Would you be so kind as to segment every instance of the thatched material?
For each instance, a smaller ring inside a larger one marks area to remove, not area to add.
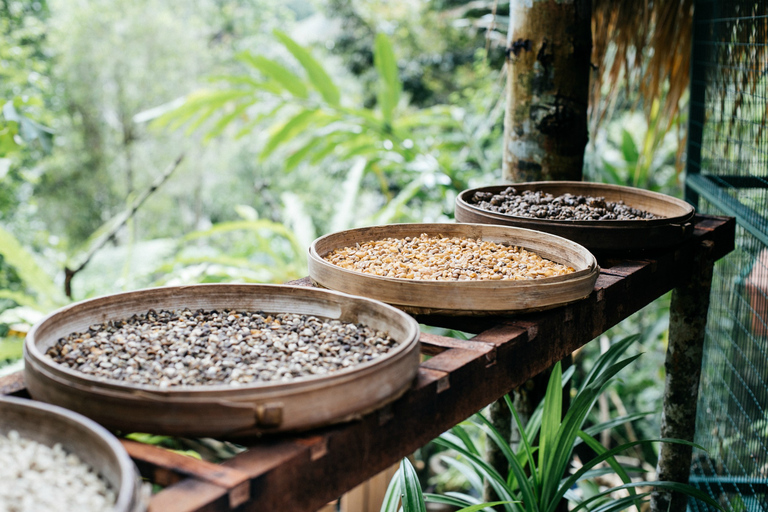
[[[591,95],[591,126],[593,130],[604,120],[610,117],[619,94],[628,91],[637,91],[645,111],[649,116],[655,101],[661,102],[661,118],[666,123],[660,123],[668,128],[679,112],[689,81],[693,0],[659,0],[651,2],[647,0],[593,0],[592,28],[593,32],[593,50],[592,61],[596,68]]]

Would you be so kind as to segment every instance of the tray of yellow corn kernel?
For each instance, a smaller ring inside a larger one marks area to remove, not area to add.
[[[592,292],[600,270],[594,257],[588,250],[574,242],[557,236],[522,228],[476,224],[396,224],[353,229],[323,236],[314,241],[309,250],[309,274],[314,283],[323,287],[380,300],[413,314],[490,315],[520,313],[547,309],[582,299]]]

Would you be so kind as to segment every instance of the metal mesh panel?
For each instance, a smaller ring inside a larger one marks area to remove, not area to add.
[[[701,0],[696,2],[695,11],[686,197],[705,213],[736,216],[738,224],[735,252],[716,264],[707,330],[695,440],[708,451],[695,450],[690,482],[708,492],[730,511],[768,511],[768,1]],[[708,510],[701,503],[690,501],[689,509],[699,511]]]

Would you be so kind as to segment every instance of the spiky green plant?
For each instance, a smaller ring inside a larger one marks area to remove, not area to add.
[[[459,454],[451,464],[466,474],[477,495],[482,495],[482,480],[489,481],[500,501],[493,503],[484,503],[467,493],[448,493],[444,495],[422,494],[415,473],[407,462],[402,464],[391,485],[381,512],[396,512],[400,495],[404,512],[424,511],[423,501],[435,501],[460,507],[467,512],[501,506],[505,512],[555,512],[564,498],[573,503],[572,511],[613,512],[640,505],[650,497],[650,491],[636,491],[638,487],[659,489],[686,494],[719,509],[719,505],[706,494],[686,484],[663,481],[632,481],[626,468],[617,462],[615,456],[637,445],[658,442],[665,442],[694,445],[686,441],[674,439],[641,440],[606,449],[593,437],[604,430],[614,428],[646,414],[642,413],[613,419],[585,429],[585,422],[598,398],[621,370],[637,359],[638,355],[619,360],[622,354],[638,337],[631,336],[615,344],[598,359],[570,404],[567,413],[562,417],[562,384],[571,374],[563,376],[559,362],[554,367],[544,400],[524,428],[508,396],[505,400],[522,435],[517,452],[480,412],[439,437],[434,442]],[[474,428],[483,431],[489,440],[498,446],[507,459],[509,472],[506,477],[484,460],[471,432]],[[580,496],[571,489],[580,482],[608,473],[613,471],[624,483],[585,498]],[[594,452],[595,456],[573,472],[571,465],[574,447],[585,442]],[[619,490],[626,490],[628,495],[619,498],[611,496]],[[609,467],[599,467],[605,462]]]

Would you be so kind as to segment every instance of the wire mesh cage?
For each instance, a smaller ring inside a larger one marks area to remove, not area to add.
[[[707,328],[695,440],[707,451],[694,450],[690,482],[708,492],[728,511],[768,511],[768,25],[768,1],[718,0],[697,0],[695,4],[686,198],[705,213],[731,215],[737,218],[736,250],[716,265]],[[701,504],[690,501],[690,510],[708,510]]]

